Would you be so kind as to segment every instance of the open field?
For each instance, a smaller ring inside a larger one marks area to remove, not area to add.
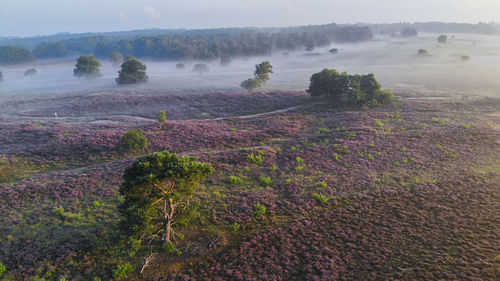
[[[138,270],[128,280],[300,280],[499,280],[500,274],[500,99],[492,97],[423,98],[418,92],[400,92],[400,103],[380,108],[355,111],[311,99],[304,92],[277,92],[259,93],[222,93],[186,95],[135,93],[51,97],[34,106],[37,101],[22,100],[1,103],[4,114],[0,123],[0,259],[8,269],[6,280],[60,280],[92,280],[95,276],[110,281],[115,266],[129,261]],[[118,220],[118,190],[123,172],[136,158],[118,154],[115,147],[122,134],[130,129],[141,129],[150,142],[149,152],[167,149],[185,155],[194,155],[214,166],[215,172],[202,186],[196,197],[199,213],[192,224],[175,228],[183,237],[176,240],[178,253],[158,255],[142,275],[137,275],[143,261],[140,255],[123,259],[113,241]],[[156,120],[158,111],[166,109],[168,122],[160,125]],[[257,203],[267,208],[263,216],[254,214]]]

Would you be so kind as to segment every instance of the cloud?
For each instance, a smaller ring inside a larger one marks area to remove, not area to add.
[[[160,14],[155,8],[151,6],[146,6],[148,7],[144,7],[144,10],[148,18],[155,20],[160,18]]]
[[[127,13],[122,11],[120,11],[118,15],[120,16],[118,17],[122,20],[125,20],[127,16]]]

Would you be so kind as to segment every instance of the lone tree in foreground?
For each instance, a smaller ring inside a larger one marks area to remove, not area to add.
[[[204,179],[214,171],[209,163],[200,163],[196,157],[188,156],[179,157],[177,154],[164,151],[144,156],[139,159],[130,167],[126,169],[123,177],[124,181],[119,190],[124,199],[119,209],[121,215],[120,228],[123,234],[134,241],[150,244],[156,241],[161,242],[164,248],[173,247],[172,241],[173,237],[172,225],[179,220],[188,212],[191,199],[197,188],[200,181]]]
[[[138,153],[142,152],[146,150],[148,146],[148,139],[140,132],[142,131],[132,129],[126,132],[122,137],[120,141],[117,146],[118,150],[123,153],[130,154]]]
[[[77,60],[74,71],[74,76],[79,77],[93,77],[100,76],[99,68],[102,64],[93,56],[87,56],[81,55]]]
[[[149,79],[146,74],[146,65],[141,62],[135,58],[131,57],[127,57],[125,61],[121,66],[121,70],[118,72],[119,76],[116,80],[116,84],[132,84],[141,82],[145,82]]]
[[[160,111],[159,116],[159,120],[158,120],[160,124],[162,124],[166,122],[166,111],[164,110],[162,111]]]
[[[324,69],[323,71],[313,74],[310,79],[310,85],[307,91],[312,97],[324,97],[339,104],[366,105],[373,107],[392,102],[395,98],[391,92],[383,90],[373,74],[363,75],[350,75],[345,72],[340,73],[333,69]]]

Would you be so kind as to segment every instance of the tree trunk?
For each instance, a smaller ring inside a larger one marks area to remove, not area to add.
[[[164,234],[163,245],[165,246],[166,244],[171,242],[171,224],[175,208],[172,198],[169,198],[168,201],[169,207],[169,211],[167,211],[167,200],[164,201],[164,209],[163,207],[164,215]]]

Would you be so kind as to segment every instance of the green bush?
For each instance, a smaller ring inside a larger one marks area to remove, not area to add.
[[[59,217],[63,217],[64,215],[64,211],[65,211],[63,207],[55,207],[52,212],[53,212],[53,214]]]
[[[125,278],[128,274],[134,271],[134,266],[129,263],[128,262],[120,265],[119,265],[114,269],[113,270],[113,277],[118,280]]]
[[[267,177],[261,176],[260,179],[259,178],[261,184],[265,186],[268,186],[272,184],[272,181],[270,176]]]
[[[231,230],[235,231],[235,232],[239,230],[240,228],[240,224],[235,222],[236,223],[231,224],[230,229],[231,227]]]
[[[118,144],[118,148],[121,152],[128,153],[137,153],[142,152],[147,149],[148,145],[148,139],[144,136],[140,130],[138,130],[132,129],[125,133]]]
[[[161,123],[162,124],[166,122],[166,111],[160,111],[159,116],[159,123]]]
[[[327,186],[326,182],[322,181],[321,181],[317,183],[318,187],[326,188]]]
[[[266,210],[267,210],[265,206],[264,206],[259,203],[258,203],[254,205],[254,215],[257,217],[263,216],[266,212]]]
[[[252,152],[247,158],[247,160],[249,163],[256,164],[258,165],[263,163],[262,155],[261,154],[257,155],[254,155]]]
[[[301,157],[297,156],[295,160],[296,162],[296,163],[300,164],[304,162],[304,161]]]
[[[326,204],[329,200],[330,199],[325,196],[321,194],[315,193],[312,195],[313,199],[314,199],[319,202],[323,204]]]
[[[176,249],[175,245],[171,242],[167,242],[164,246],[163,248],[166,254],[167,253],[171,253],[175,251]]]
[[[4,264],[0,262],[0,276],[1,278],[6,271],[6,267],[7,266],[3,265]]]
[[[241,184],[243,183],[243,179],[240,178],[236,176],[230,176],[230,182],[233,184]]]

